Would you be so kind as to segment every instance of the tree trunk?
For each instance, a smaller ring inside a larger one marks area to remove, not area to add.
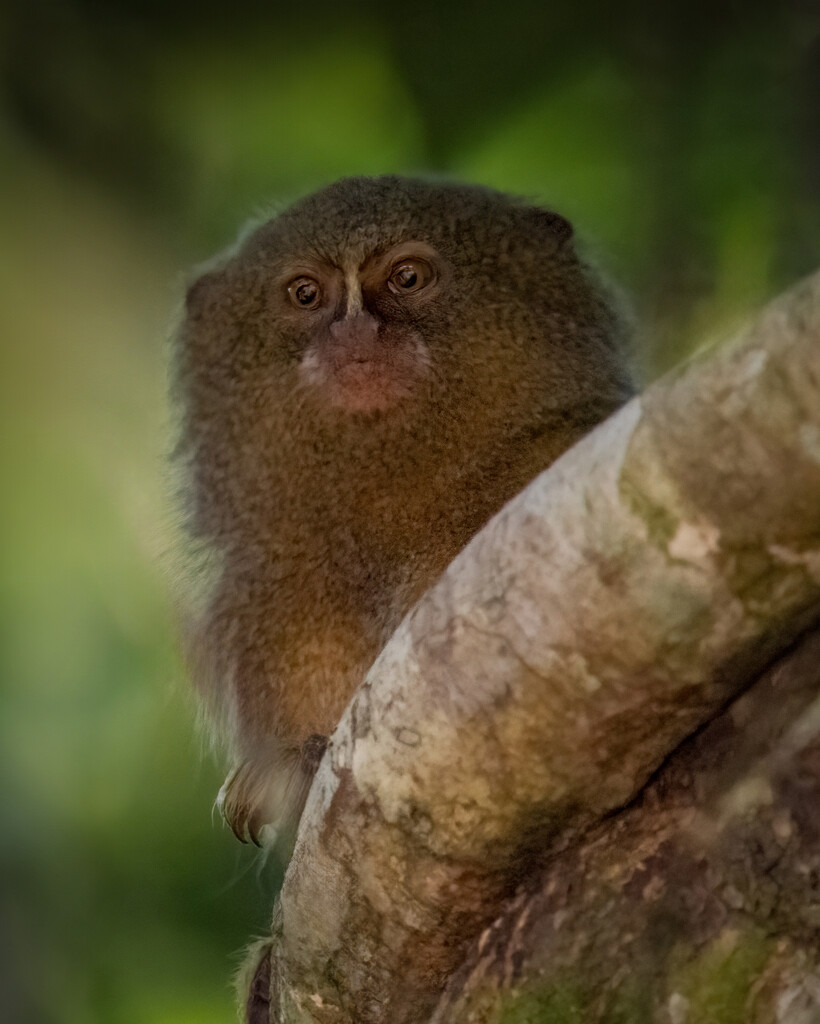
[[[674,371],[607,421],[540,476],[477,536],[399,627],[344,715],[316,776],[274,919],[273,937],[257,970],[248,1011],[251,1020],[364,1024],[578,1022],[697,1024],[816,1024],[820,1019],[820,880],[820,707],[815,702],[820,660],[820,449],[820,274],[772,305],[741,338]]]

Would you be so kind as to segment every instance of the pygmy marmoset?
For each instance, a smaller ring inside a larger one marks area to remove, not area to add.
[[[478,529],[533,477],[632,393],[623,350],[623,326],[606,291],[573,250],[571,225],[560,216],[484,188],[384,177],[345,179],[301,201],[245,236],[231,254],[192,283],[175,351],[175,388],[184,415],[178,457],[187,472],[186,526],[192,539],[210,551],[214,567],[209,594],[184,631],[192,673],[229,749],[232,768],[221,794],[222,811],[238,837],[258,840],[263,824],[297,820],[317,760],[352,694],[399,621]]]

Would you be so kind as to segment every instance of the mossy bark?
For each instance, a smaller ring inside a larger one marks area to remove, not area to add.
[[[432,1024],[658,1024],[818,1024],[820,1016],[820,632],[808,635],[725,711],[677,749],[632,805],[592,829],[578,844],[535,870],[475,943],[432,1014]]]

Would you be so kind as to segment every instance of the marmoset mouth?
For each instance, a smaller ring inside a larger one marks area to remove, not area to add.
[[[364,360],[354,359],[335,368],[327,385],[330,404],[337,408],[352,412],[367,412],[386,411],[410,396],[412,389],[412,381],[407,372],[385,360],[371,359]]]
[[[299,367],[300,384],[309,390],[319,403],[344,412],[357,413],[386,412],[409,400],[429,371],[429,357],[422,341],[412,335],[377,343],[358,340],[342,344],[314,345],[303,354]]]

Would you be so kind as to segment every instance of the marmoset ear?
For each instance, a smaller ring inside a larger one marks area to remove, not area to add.
[[[560,248],[571,241],[574,231],[572,224],[560,214],[538,207],[524,207],[523,211],[527,222],[546,238],[552,241],[556,248]]]
[[[217,270],[210,270],[200,274],[187,286],[185,301],[186,313],[190,316],[195,316],[205,311],[219,290],[218,286],[219,280],[222,276],[221,272]]]

